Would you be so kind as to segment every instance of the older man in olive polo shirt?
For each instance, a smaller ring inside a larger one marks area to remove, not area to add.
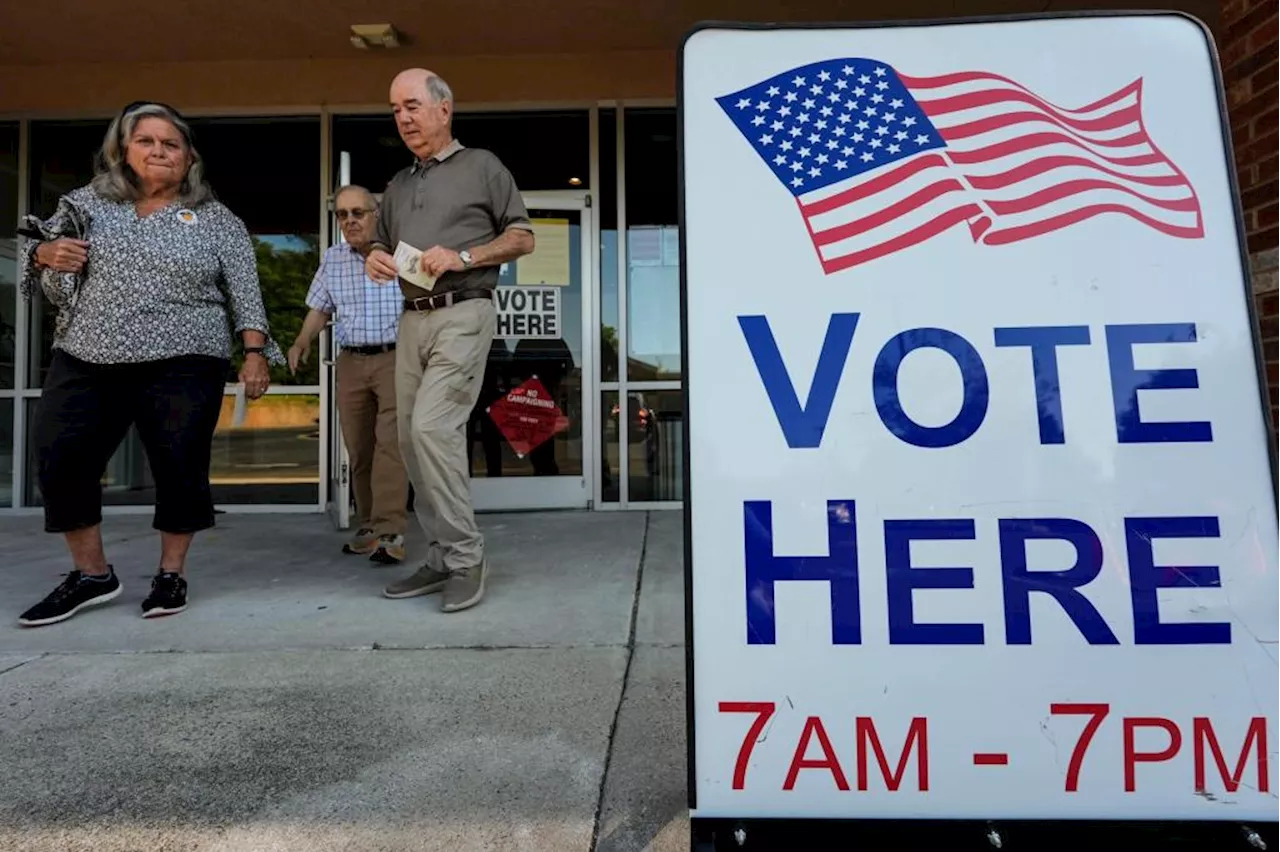
[[[414,574],[385,588],[386,597],[403,598],[443,591],[441,609],[450,613],[478,604],[483,594],[487,569],[483,541],[474,519],[464,430],[477,400],[497,323],[492,297],[501,264],[533,252],[534,236],[521,196],[509,171],[491,151],[463,147],[452,135],[453,96],[445,81],[423,68],[401,72],[392,83],[389,97],[400,136],[416,160],[393,178],[383,196],[378,231],[365,265],[371,278],[384,283],[399,279],[406,307],[399,324],[396,385],[401,450],[415,493],[415,510],[430,543],[427,562]],[[400,277],[394,254],[402,243],[419,251],[418,270],[436,279],[428,291]]]

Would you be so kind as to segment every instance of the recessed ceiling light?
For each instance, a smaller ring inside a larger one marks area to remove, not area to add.
[[[578,186],[582,184],[582,180],[578,177],[570,177],[568,183],[573,186]]]
[[[350,40],[353,46],[360,49],[366,49],[373,47],[394,48],[399,46],[400,42],[399,35],[393,25],[386,23],[381,24],[360,24],[352,25]]]

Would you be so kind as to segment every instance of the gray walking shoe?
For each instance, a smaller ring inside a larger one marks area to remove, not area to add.
[[[407,598],[439,592],[446,588],[446,582],[450,579],[448,574],[424,564],[417,572],[403,579],[393,582],[384,588],[383,595],[388,598],[395,599]]]
[[[441,609],[445,612],[457,612],[471,607],[480,602],[483,597],[487,566],[483,561],[479,566],[450,573],[445,585]]]

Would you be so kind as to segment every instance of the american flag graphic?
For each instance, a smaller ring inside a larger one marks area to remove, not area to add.
[[[1118,213],[1173,237],[1198,238],[1204,234],[1200,205],[1194,189],[1181,170],[1156,147],[1143,125],[1141,79],[1084,106],[1070,110],[1055,106],[1013,80],[987,72],[963,72],[930,77],[903,76],[886,63],[865,59],[832,59],[797,67],[716,100],[768,167],[795,198],[826,274],[862,264],[918,244],[964,222],[978,244],[1001,245],[1036,237],[1101,214]]]

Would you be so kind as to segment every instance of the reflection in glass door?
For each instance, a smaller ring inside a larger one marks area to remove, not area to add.
[[[524,193],[524,200],[535,229],[536,247],[533,254],[502,266],[495,298],[498,311],[498,331],[492,345],[480,398],[469,423],[467,434],[474,500],[478,511],[543,508],[586,508],[591,504],[594,419],[584,387],[592,377],[590,324],[594,282],[590,257],[591,209],[585,192]]]

